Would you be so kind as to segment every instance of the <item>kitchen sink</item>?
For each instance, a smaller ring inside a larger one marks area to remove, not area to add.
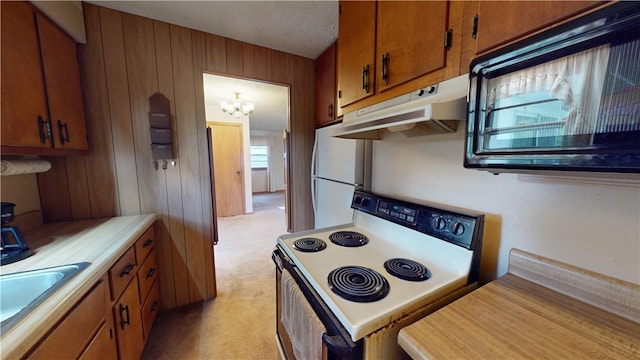
[[[0,331],[4,332],[23,318],[42,303],[59,289],[64,284],[89,265],[91,263],[85,262],[54,267],[0,275]]]

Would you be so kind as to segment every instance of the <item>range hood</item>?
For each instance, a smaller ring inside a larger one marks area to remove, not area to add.
[[[332,130],[331,135],[335,137],[380,140],[386,132],[401,132],[409,137],[423,135],[452,132],[456,132],[458,122],[466,119],[467,109],[468,73],[449,80],[414,91],[344,115],[342,125]]]

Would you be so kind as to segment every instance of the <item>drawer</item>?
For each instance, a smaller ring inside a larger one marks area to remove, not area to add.
[[[134,246],[136,254],[136,259],[138,264],[142,264],[148,255],[154,247],[155,243],[155,236],[154,227],[152,224],[145,232],[136,242]]]
[[[50,359],[54,353],[56,358],[65,359],[77,358],[92,339],[99,327],[105,322],[107,307],[107,290],[105,281],[100,281],[75,307],[62,321],[28,357],[30,359]]]
[[[140,292],[140,303],[142,304],[147,297],[150,290],[155,281],[158,276],[157,273],[158,268],[157,263],[157,258],[155,252],[156,251],[152,251],[138,271],[138,280]]]
[[[111,300],[116,300],[132,279],[136,277],[137,266],[134,248],[132,247],[109,269],[109,278],[111,286]]]
[[[151,329],[157,315],[159,308],[159,291],[158,282],[155,282],[150,291],[149,295],[146,300],[142,308],[142,319],[144,331],[144,336],[145,340],[148,339]]]

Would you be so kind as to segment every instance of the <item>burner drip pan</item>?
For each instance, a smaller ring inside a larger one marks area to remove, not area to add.
[[[351,231],[339,231],[333,233],[329,235],[329,239],[334,243],[341,246],[350,247],[357,247],[362,246],[368,243],[369,239],[364,235],[360,233]]]
[[[356,302],[373,302],[382,299],[389,293],[389,283],[381,274],[374,270],[366,267],[358,266],[346,266],[333,269],[328,276],[328,284],[332,291],[341,297],[348,300]]]
[[[422,264],[412,260],[403,258],[394,258],[388,260],[383,264],[388,273],[403,280],[414,281],[424,281],[430,278],[431,275],[429,270]]]
[[[326,248],[326,243],[322,239],[316,238],[307,237],[305,238],[301,238],[297,240],[293,243],[295,249],[304,252],[317,252],[322,250]]]

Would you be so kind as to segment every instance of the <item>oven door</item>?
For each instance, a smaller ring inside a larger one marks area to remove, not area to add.
[[[283,272],[287,272],[294,280],[315,314],[325,327],[326,331],[322,336],[322,358],[330,360],[337,359],[363,359],[363,340],[354,343],[350,338],[348,333],[322,300],[292,261],[289,259],[281,248],[277,247],[272,254],[272,258],[276,266],[276,305],[277,309],[276,320],[277,339],[280,347],[286,360],[292,360],[296,359],[294,352],[290,334],[288,334],[286,329],[282,320],[283,311],[282,306],[282,282]]]

